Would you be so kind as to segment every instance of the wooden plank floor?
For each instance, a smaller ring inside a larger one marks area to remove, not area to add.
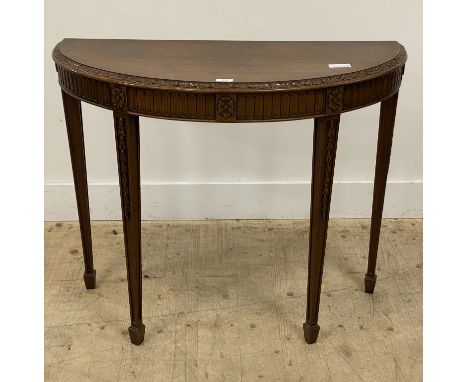
[[[368,220],[331,220],[329,230],[321,299],[320,320],[321,330],[317,344],[307,345],[303,339],[302,324],[305,318],[308,230],[308,221],[241,221],[142,222],[143,280],[143,313],[146,330],[145,342],[140,347],[131,345],[128,335],[129,315],[122,227],[121,222],[93,222],[92,229],[97,285],[95,290],[86,290],[82,279],[83,267],[78,223],[45,223],[45,380],[50,381],[368,381],[422,381],[422,220],[383,220],[378,267],[378,278],[374,296],[363,292],[370,224]]]

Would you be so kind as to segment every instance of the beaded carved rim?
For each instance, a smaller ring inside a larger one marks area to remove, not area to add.
[[[54,49],[52,55],[54,62],[58,65],[77,74],[116,84],[150,88],[180,90],[202,90],[207,91],[214,90],[256,90],[260,91],[265,90],[288,90],[324,87],[328,85],[333,86],[356,82],[373,78],[388,73],[405,64],[407,57],[406,49],[400,44],[400,50],[394,58],[381,64],[369,68],[354,72],[331,76],[308,79],[284,81],[264,82],[205,82],[150,78],[113,72],[88,66],[75,61],[66,56],[60,51],[60,42]]]

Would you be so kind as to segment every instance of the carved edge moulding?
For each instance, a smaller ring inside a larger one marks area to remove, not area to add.
[[[126,87],[126,96],[121,86],[117,86],[80,76],[58,66],[59,82],[64,91],[84,101],[114,110],[120,110],[123,106],[129,114],[159,118],[185,120],[223,122],[245,122],[300,119],[317,117],[345,112],[381,101],[395,93],[400,87],[403,71],[402,67],[387,75],[359,83],[342,86],[301,91],[259,93],[215,94],[180,92],[130,87]]]
[[[56,64],[70,71],[100,80],[130,86],[171,90],[185,89],[224,90],[234,89],[235,90],[249,89],[254,90],[280,90],[301,89],[309,87],[321,87],[331,84],[335,85],[355,82],[384,74],[390,72],[403,65],[406,61],[407,56],[405,48],[401,45],[399,53],[392,59],[379,65],[359,71],[337,75],[317,78],[287,81],[271,82],[197,82],[163,79],[157,79],[116,73],[88,66],[77,62],[64,55],[60,50],[60,43],[54,48],[52,56]]]
[[[58,44],[53,52],[61,88],[68,93],[87,102],[116,111],[124,111],[129,114],[159,118],[194,121],[233,122],[277,121],[319,117],[341,113],[379,102],[395,93],[399,89],[404,71],[406,52],[402,45],[398,55],[390,61],[368,69],[351,73],[308,80],[268,83],[197,83],[136,77],[105,71],[80,64],[64,56],[60,51]]]

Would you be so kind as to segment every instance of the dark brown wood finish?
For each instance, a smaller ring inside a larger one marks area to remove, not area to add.
[[[328,223],[336,153],[340,116],[334,116],[315,119],[313,146],[312,175],[310,216],[309,251],[307,298],[306,321],[303,326],[305,339],[309,343],[315,343],[319,332],[318,317],[322,275],[325,252]]]
[[[142,320],[140,178],[139,161],[139,116],[191,121],[224,122],[257,122],[315,118],[309,254],[309,270],[306,319],[304,333],[307,343],[316,342],[319,330],[318,317],[321,285],[340,113],[382,102],[377,156],[368,271],[365,280],[365,290],[372,294],[375,283],[375,266],[398,91],[401,84],[406,56],[405,48],[396,42],[259,42],[237,41],[165,41],[65,39],[54,48],[53,55],[63,95],[85,258],[85,280],[87,287],[94,287],[95,273],[93,267],[80,100],[105,108],[113,110],[126,252],[131,324],[129,331],[132,343],[139,344],[143,341],[145,329]],[[328,64],[350,64],[350,67],[330,68]]]
[[[80,227],[85,268],[83,278],[87,289],[95,289],[96,281],[96,272],[93,266],[93,256],[88,194],[86,164],[82,117],[80,100],[73,97],[62,91],[62,97],[70,151],[75,190]]]
[[[398,97],[398,92],[391,97],[381,103],[379,127],[376,161],[372,212],[368,264],[368,268],[365,277],[365,292],[373,294],[377,277],[375,272],[377,257],[380,232],[387,178],[389,168],[393,134],[396,112]]]
[[[126,87],[128,112],[135,115],[169,119],[222,122],[245,122],[302,119],[348,111],[381,101],[398,90],[401,82],[406,55],[405,49],[396,42],[266,42],[212,41],[162,41],[65,39],[54,48],[53,54],[62,88],[71,94],[90,103],[111,109],[111,87],[116,84]],[[331,69],[327,64],[350,63],[352,67]],[[233,82],[216,82],[216,79],[233,79]]]
[[[141,240],[141,212],[140,189],[139,128],[139,117],[126,114],[123,105],[118,100],[117,96],[112,99],[119,110],[114,111],[114,123],[121,198],[122,217],[124,229],[125,246],[131,325],[128,329],[132,343],[137,345],[143,343],[145,327],[142,321],[142,287]],[[114,95],[120,93],[115,90]]]

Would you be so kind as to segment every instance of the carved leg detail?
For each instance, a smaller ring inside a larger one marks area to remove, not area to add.
[[[319,332],[318,317],[321,287],[328,223],[332,187],[340,116],[334,116],[315,119],[313,153],[311,199],[308,277],[306,321],[303,326],[306,343],[315,343]]]
[[[365,277],[365,292],[373,294],[377,277],[375,273],[381,224],[385,195],[387,176],[389,167],[394,126],[398,96],[398,92],[390,98],[381,102],[378,141],[375,172],[372,213],[368,263],[368,268]]]
[[[114,121],[119,173],[119,177],[125,244],[131,323],[128,330],[132,344],[138,345],[142,343],[144,338],[145,328],[142,322],[142,293],[141,246],[140,177],[139,148],[139,117],[127,115],[123,113],[114,112]]]
[[[72,167],[77,205],[79,218],[85,269],[83,277],[87,289],[94,289],[96,284],[96,272],[93,266],[93,257],[89,206],[87,182],[85,151],[81,110],[81,101],[75,98],[62,91],[62,96],[68,137]]]

